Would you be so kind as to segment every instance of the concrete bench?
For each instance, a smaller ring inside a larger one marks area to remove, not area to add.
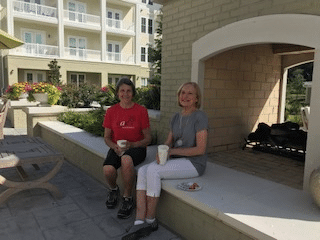
[[[189,180],[197,183],[203,187],[199,192],[187,192],[179,190],[176,186],[183,181],[190,181],[185,179],[175,180],[162,180],[162,191],[157,213],[157,217],[161,223],[180,234],[185,238],[198,240],[215,239],[241,240],[254,239],[320,239],[320,210],[313,202],[311,197],[308,193],[244,173],[240,172],[208,162],[206,171],[203,176]],[[39,122],[41,129],[41,137],[63,153],[68,160],[101,182],[105,183],[101,167],[108,150],[102,138],[95,137],[79,129],[60,122]],[[147,150],[147,159],[138,168],[150,162],[154,161],[158,146],[149,146]]]

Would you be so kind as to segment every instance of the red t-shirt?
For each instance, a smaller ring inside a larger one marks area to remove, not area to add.
[[[122,108],[119,103],[107,109],[104,119],[103,126],[105,128],[111,129],[112,140],[115,144],[119,140],[127,140],[130,142],[136,142],[141,140],[144,138],[142,130],[150,127],[149,119],[147,109],[140,105],[135,103],[134,106],[128,109]]]

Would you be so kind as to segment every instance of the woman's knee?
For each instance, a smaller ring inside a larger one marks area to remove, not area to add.
[[[134,166],[132,158],[128,155],[125,155],[121,157],[121,167],[124,168],[134,168]]]
[[[158,174],[160,170],[160,165],[154,162],[150,164],[147,166],[147,171],[148,175]]]
[[[105,176],[111,176],[115,175],[117,171],[114,166],[110,165],[105,165],[103,168],[103,172]]]

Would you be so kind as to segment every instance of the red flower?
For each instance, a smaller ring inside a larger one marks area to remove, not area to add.
[[[7,89],[6,88],[6,93],[13,91],[12,90],[11,86],[9,85]]]
[[[105,86],[106,87],[102,87],[101,90],[101,91],[106,92],[110,91],[109,90],[109,88]]]

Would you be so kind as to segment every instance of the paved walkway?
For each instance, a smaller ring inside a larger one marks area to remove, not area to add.
[[[50,181],[60,189],[64,196],[61,200],[55,200],[47,190],[39,189],[27,190],[17,194],[10,198],[5,205],[0,205],[0,240],[74,240],[108,240],[121,239],[134,220],[134,216],[126,220],[121,220],[116,217],[117,210],[110,210],[105,208],[105,200],[107,191],[104,186],[67,162],[65,162],[62,167],[59,173]],[[151,234],[146,240],[177,240],[181,238],[167,229],[160,225],[159,230]],[[40,170],[37,170],[31,166],[24,168],[30,179],[45,173],[51,169],[50,163],[45,165],[40,165]],[[23,129],[4,128],[5,137],[17,135],[25,135],[27,130]],[[9,179],[15,180],[19,178],[15,168],[9,169],[1,169],[0,173],[4,175]],[[0,192],[4,190],[4,186],[0,186]]]

